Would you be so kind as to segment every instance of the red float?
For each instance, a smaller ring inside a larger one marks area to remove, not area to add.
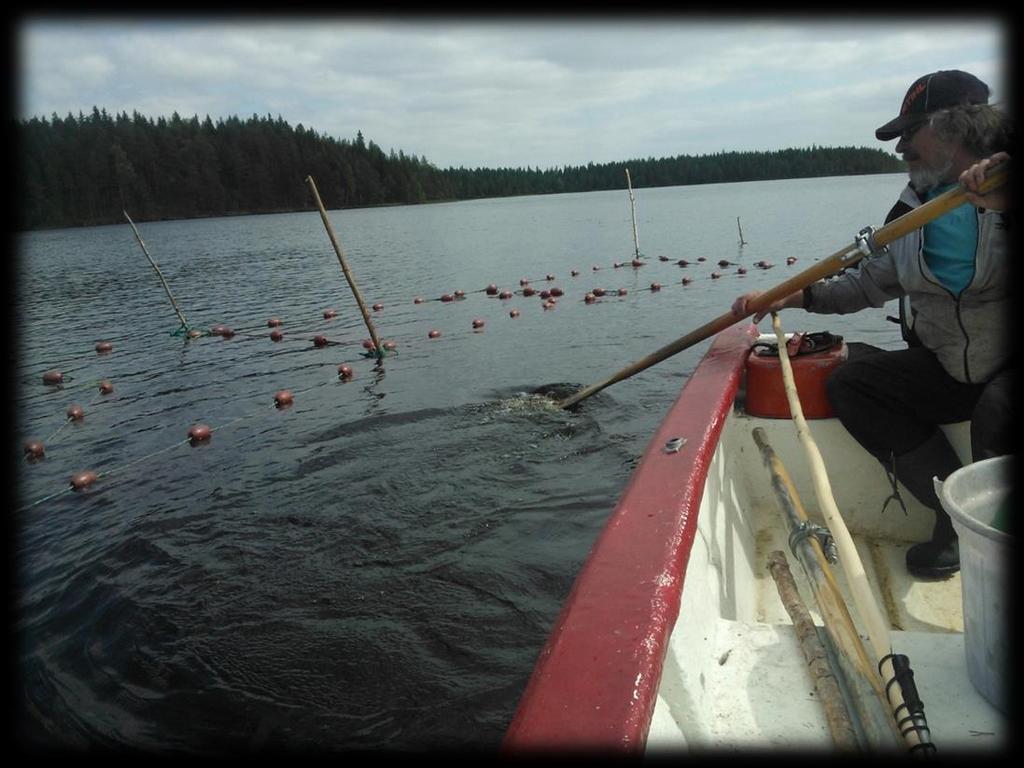
[[[423,297],[419,296],[415,297],[413,303],[416,304],[420,304],[424,302],[424,301]]]
[[[397,346],[396,342],[390,340],[386,340],[382,343],[382,347],[387,351],[394,351]]]
[[[213,326],[210,330],[210,335],[223,336],[224,332],[228,330],[227,326],[222,324],[218,324]]]
[[[440,301],[447,303],[453,301],[454,297],[450,294],[442,294],[440,298]]]
[[[228,339],[232,338],[235,334],[234,330],[228,327],[224,327],[219,335],[223,338]]]
[[[51,371],[47,371],[42,374],[42,380],[44,384],[58,384],[63,383],[63,375],[60,371],[52,370]]]
[[[439,338],[441,335],[441,331],[434,329],[428,332],[428,338],[433,339]]]
[[[28,441],[24,447],[24,451],[27,457],[32,460],[44,458],[45,451],[43,443],[38,441]]]
[[[737,270],[737,274],[744,275],[747,273],[747,269],[744,267],[740,266]]]
[[[546,276],[546,280],[551,281],[555,280],[556,279],[555,275],[551,274],[547,274]]]
[[[465,293],[463,290],[459,289],[454,291],[454,297],[457,299],[461,299],[465,297]]]
[[[498,292],[498,287],[494,284],[490,284],[486,287],[485,291],[487,295],[496,295]]]
[[[791,265],[795,263],[798,259],[795,257],[789,256],[791,257],[787,257],[786,261],[787,265]]]
[[[277,329],[270,332],[270,339],[275,342],[283,341],[284,336],[283,332]]]
[[[83,408],[79,405],[71,405],[67,411],[67,417],[69,420],[76,421],[83,419],[85,414]]]
[[[594,294],[588,292],[584,297],[585,303],[590,304],[596,302],[596,298]]]
[[[511,318],[515,318],[520,316],[520,312],[516,309],[512,309],[511,311],[510,309],[509,315]]]
[[[511,291],[507,290],[500,291],[499,298],[505,300],[511,299],[513,295]]]
[[[291,392],[287,390],[279,390],[274,396],[274,402],[278,408],[291,405],[293,402],[293,396]]]
[[[92,471],[84,471],[71,476],[70,481],[70,485],[76,490],[82,490],[92,485],[97,479],[97,474]]]
[[[95,351],[99,354],[104,354],[108,353],[112,351],[112,344],[107,341],[101,341],[96,343],[95,347]]]
[[[712,272],[710,276],[712,280],[713,279],[717,279],[721,277],[721,275],[717,272]]]
[[[687,277],[683,277],[685,278],[682,278],[681,282],[685,287],[685,285],[689,285],[693,280],[694,279]]]
[[[572,269],[570,273],[572,277],[576,277],[580,274],[579,270]]]
[[[362,347],[368,351],[372,351],[375,349],[375,345],[371,339],[366,339],[362,341]]]
[[[279,318],[273,317],[267,320],[267,326],[272,328],[277,327],[281,325],[281,321]]]
[[[644,264],[645,263],[638,259],[634,259],[631,261],[631,265],[635,268],[643,266]]]
[[[333,309],[328,309],[323,311],[323,319],[331,319],[336,317],[337,312]]]
[[[193,339],[200,338],[203,334],[203,332],[197,329],[190,329],[187,334],[188,338]]]
[[[475,329],[481,329],[485,326],[485,322],[482,318],[477,318],[472,321],[472,327]]]
[[[539,296],[542,300],[546,300],[550,298],[551,294],[550,290],[545,289],[540,292]]]
[[[208,441],[212,435],[212,430],[208,425],[202,424],[196,424],[191,427],[188,432],[188,437],[192,446],[202,442]]]
[[[618,296],[624,296],[628,293],[626,288],[619,288],[617,292]]]
[[[594,288],[591,293],[596,297],[602,297],[606,294],[605,289],[601,288]]]
[[[684,259],[680,259],[682,260],[677,261],[677,265],[683,267],[684,267],[688,266],[690,262]]]
[[[318,348],[322,348],[327,346],[329,342],[326,336],[320,335],[316,335],[313,340],[314,346]]]
[[[342,364],[338,366],[338,374],[339,378],[344,379],[349,379],[354,376],[354,372],[350,365],[346,364]]]
[[[114,389],[112,383],[107,380],[102,380],[99,385],[99,392],[104,395],[112,393]]]
[[[660,283],[657,282],[653,282],[650,286],[650,290],[653,292],[660,291],[661,287],[662,287]]]
[[[550,295],[553,297],[560,297],[564,295],[564,291],[559,287],[552,287],[550,290]]]
[[[381,303],[376,303],[372,306],[373,310],[378,312],[382,310],[383,308],[383,304]]]
[[[525,298],[536,294],[536,290],[531,286],[527,286],[523,288],[522,294]]]

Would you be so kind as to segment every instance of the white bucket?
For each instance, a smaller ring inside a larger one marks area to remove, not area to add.
[[[996,514],[1009,512],[1013,456],[1001,456],[969,464],[954,472],[943,482],[934,479],[935,488],[959,538],[966,661],[969,678],[981,695],[1003,713],[1008,712],[1010,679],[1008,629],[1011,586],[1007,577],[1013,535],[991,526]]]

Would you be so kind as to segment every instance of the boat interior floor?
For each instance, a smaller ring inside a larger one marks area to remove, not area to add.
[[[779,510],[767,507],[754,510],[756,609],[741,618],[712,617],[696,643],[688,630],[673,633],[663,672],[662,686],[648,738],[648,753],[685,746],[691,751],[755,751],[763,749],[828,750],[835,747],[825,715],[797,637],[767,564],[771,551],[782,551],[810,615],[824,637],[823,622],[803,567],[789,549],[787,532],[779,523]],[[908,655],[938,755],[964,751],[1002,751],[1008,744],[1008,719],[984,699],[969,680],[966,665],[959,574],[942,581],[924,581],[907,574],[904,559],[909,542],[854,535],[855,544],[877,600],[889,618],[894,652]],[[832,569],[857,626],[861,625],[840,563]],[[867,634],[859,630],[869,652]],[[704,659],[692,659],[695,649]],[[903,749],[895,740],[892,748]]]

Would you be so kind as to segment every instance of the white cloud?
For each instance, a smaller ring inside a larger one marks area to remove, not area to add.
[[[23,25],[22,116],[88,112],[94,104],[111,112],[136,110],[152,117],[178,112],[216,118],[268,113],[340,138],[353,138],[357,130],[381,146],[424,156],[439,165],[553,166],[729,149],[776,148],[814,143],[875,145],[873,129],[893,115],[908,85],[919,75],[938,68],[964,68],[1001,82],[1002,32],[996,20],[859,20],[855,22],[775,19],[667,19],[659,20],[468,23],[437,18],[424,22],[338,19],[247,22],[120,20],[116,23],[37,20]]]

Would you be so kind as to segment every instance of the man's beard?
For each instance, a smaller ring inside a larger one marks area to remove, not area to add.
[[[910,181],[914,188],[920,192],[927,192],[942,184],[952,168],[953,159],[951,150],[946,157],[938,159],[935,164],[925,167],[920,167],[909,172]]]

